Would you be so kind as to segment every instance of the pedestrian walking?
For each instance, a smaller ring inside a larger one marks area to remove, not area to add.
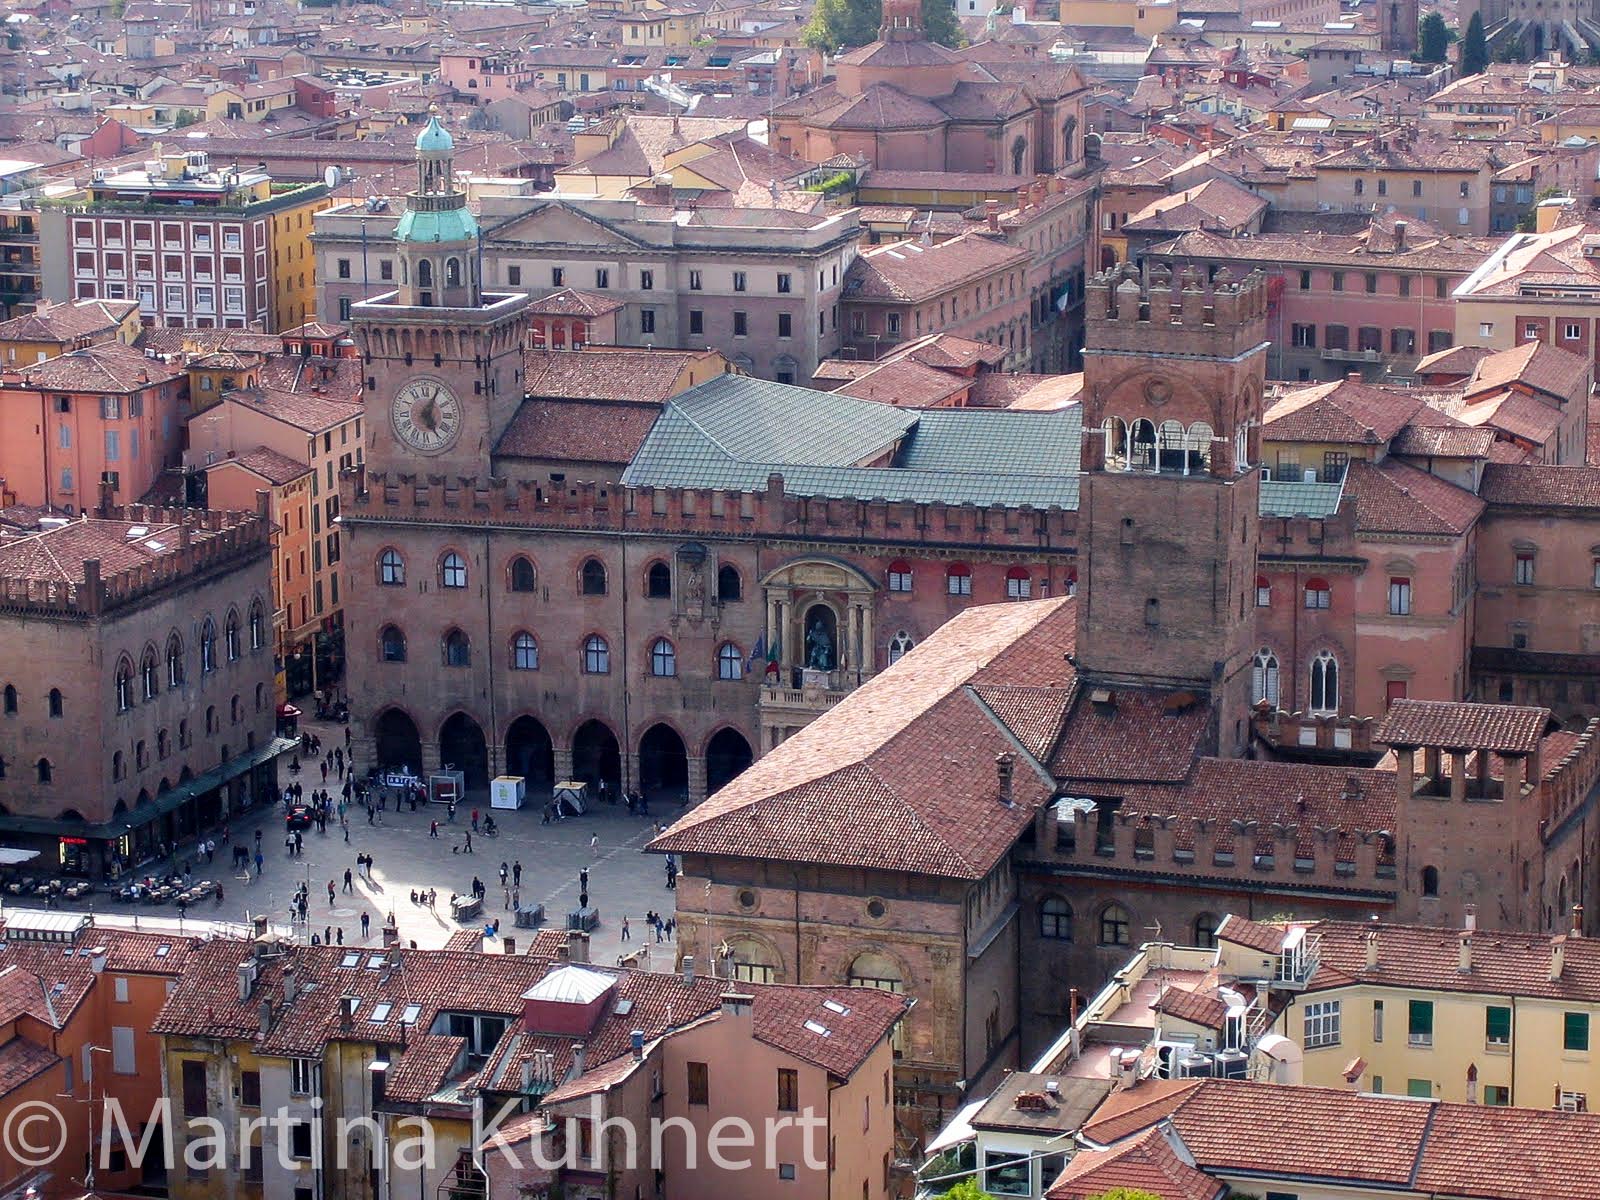
[[[454,823],[456,810],[456,805],[454,801],[450,801],[447,808],[447,823]]]
[[[516,910],[520,910],[520,888],[514,885],[510,890],[512,906]]]
[[[465,846],[464,853],[470,854],[473,853],[472,833],[470,830],[465,832]]]
[[[514,860],[512,867],[512,877],[514,885],[520,886],[522,871],[522,865],[519,860]]]
[[[621,923],[621,941],[626,942],[630,941],[630,926],[628,918],[624,916]]]
[[[658,944],[663,942],[663,925],[658,915],[654,921],[655,939]]]
[[[511,909],[511,891],[509,887],[505,887],[503,895],[503,908],[508,911]]]
[[[581,891],[587,892],[589,881],[589,872],[588,867],[580,868],[579,877]]]
[[[337,945],[343,946],[343,931],[341,926],[336,931],[336,939]]]
[[[439,825],[436,819],[430,822],[430,833],[429,835],[431,839],[438,839],[439,835]]]
[[[665,931],[667,942],[672,940],[676,922],[674,917],[665,921]]]
[[[353,879],[351,870],[347,868],[344,873],[343,884],[343,890],[347,893],[352,892],[352,887]]]
[[[475,808],[471,812],[470,817],[471,827],[474,832],[477,832],[479,828],[479,810]]]
[[[264,867],[264,859],[262,853],[258,850],[255,856],[255,865],[257,878],[261,875]]]
[[[599,838],[597,833],[591,836],[590,847],[592,854],[597,858],[599,854]]]
[[[336,886],[334,880],[329,880],[327,884],[327,890],[330,908],[334,906],[336,898]]]
[[[509,865],[503,860],[499,868],[499,876],[502,887],[506,886],[509,873]]]
[[[361,914],[361,920],[362,936],[364,940],[369,937],[370,927],[370,914],[364,910]]]

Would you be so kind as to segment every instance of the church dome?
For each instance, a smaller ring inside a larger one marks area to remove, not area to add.
[[[420,153],[439,153],[453,151],[453,139],[449,132],[443,127],[436,116],[431,116],[428,124],[419,136],[416,143],[416,150]]]

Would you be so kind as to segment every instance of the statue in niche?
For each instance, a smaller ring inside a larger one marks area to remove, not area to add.
[[[812,669],[821,670],[830,670],[833,665],[833,641],[820,616],[813,622],[806,635],[805,642],[807,653],[807,666]]]

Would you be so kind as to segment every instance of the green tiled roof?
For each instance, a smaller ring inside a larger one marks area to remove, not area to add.
[[[1332,515],[1338,510],[1344,485],[1318,482],[1264,480],[1260,485],[1259,511],[1262,516],[1324,518]]]
[[[1076,507],[1081,422],[1078,408],[1038,413],[970,409],[916,411],[790,385],[725,374],[671,400],[622,477],[625,485],[763,490],[770,474],[781,474],[790,494],[900,501]],[[890,465],[862,466],[856,464],[885,461]]]
[[[729,374],[715,378],[670,400],[622,476],[625,486],[762,491],[770,475],[781,475],[791,495],[911,502],[1075,508],[1078,504],[1081,406],[1041,412],[998,409],[906,409],[838,394]],[[1335,514],[1342,498],[1343,484],[1262,480],[1259,505],[1262,516],[1322,518]]]

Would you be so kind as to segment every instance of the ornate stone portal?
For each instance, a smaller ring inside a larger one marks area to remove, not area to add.
[[[878,588],[873,580],[848,564],[831,559],[810,558],[793,561],[768,574],[761,582],[767,610],[765,641],[765,682],[759,704],[763,753],[773,748],[874,675],[874,617]]]

